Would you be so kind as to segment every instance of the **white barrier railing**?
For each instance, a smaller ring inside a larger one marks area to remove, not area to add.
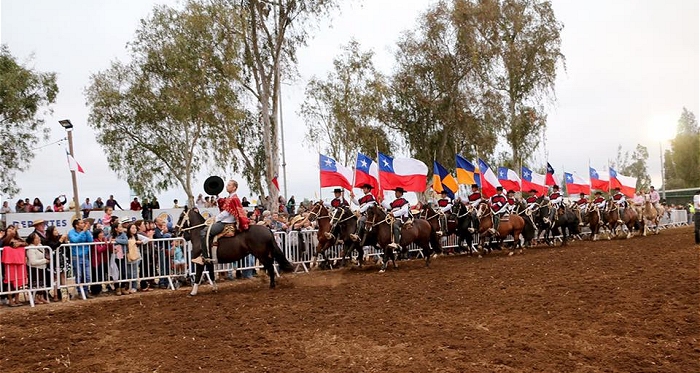
[[[46,246],[28,246],[15,248],[9,247],[0,247],[0,256],[2,263],[0,267],[0,296],[7,297],[10,304],[17,304],[19,296],[23,294],[29,302],[31,307],[35,307],[35,296],[38,294],[44,294],[48,295],[49,291],[53,289],[54,283],[54,278],[53,273],[55,269],[52,249]],[[44,258],[45,263],[37,263],[33,265],[29,261],[27,255],[29,250],[38,250],[40,258]]]

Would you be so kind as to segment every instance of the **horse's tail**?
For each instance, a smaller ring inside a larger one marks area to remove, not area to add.
[[[280,271],[285,272],[294,272],[294,266],[289,261],[286,257],[284,253],[279,246],[276,239],[275,240],[274,235],[270,231],[271,235],[272,249],[272,253],[273,257],[278,264]]]

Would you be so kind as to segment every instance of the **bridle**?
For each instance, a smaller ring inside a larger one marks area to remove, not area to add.
[[[184,215],[180,223],[176,224],[175,227],[175,231],[179,233],[188,231],[202,227],[207,226],[206,221],[203,223],[197,225],[185,227],[186,222],[189,226],[190,221],[189,214],[189,210],[188,212],[184,212]]]
[[[329,214],[327,215],[319,216],[323,207],[322,202],[318,201],[308,212],[309,216],[309,221],[319,220],[322,219],[326,218],[330,219],[331,217],[327,209],[326,208],[326,212]],[[318,212],[315,211],[318,206]]]

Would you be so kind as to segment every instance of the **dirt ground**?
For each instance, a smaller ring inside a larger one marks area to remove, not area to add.
[[[576,242],[565,248],[535,248],[510,258],[500,251],[481,259],[459,256],[439,256],[427,270],[421,261],[400,262],[400,269],[377,274],[377,268],[345,269],[284,276],[275,291],[267,290],[267,278],[224,282],[218,295],[203,286],[198,297],[187,298],[187,289],[79,301],[0,310],[0,372],[56,371],[92,372],[484,372],[700,372],[699,273],[698,249],[693,247],[690,228],[663,231],[659,236],[600,242]]]

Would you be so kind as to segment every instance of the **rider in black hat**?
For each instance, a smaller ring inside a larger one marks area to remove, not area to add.
[[[351,190],[350,196],[353,203],[359,206],[361,216],[358,223],[356,234],[351,234],[350,236],[353,241],[357,242],[364,238],[366,217],[366,211],[370,208],[376,205],[376,201],[374,197],[371,193],[372,189],[373,189],[372,185],[364,183],[361,187],[364,194],[359,200],[355,198],[354,194]]]
[[[506,197],[503,193],[503,187],[499,185],[496,189],[497,193],[491,197],[489,201],[491,206],[493,219],[493,226],[490,230],[492,234],[498,234],[498,230],[501,216],[505,214],[508,210],[508,201]]]
[[[389,247],[395,249],[400,248],[401,231],[401,227],[405,221],[407,221],[410,216],[410,206],[408,201],[403,196],[405,190],[401,187],[397,187],[395,190],[395,200],[389,204],[386,200],[383,202],[383,206],[388,210],[390,210],[394,218],[396,218],[392,225],[393,236],[393,240]]]
[[[447,214],[452,210],[453,202],[449,197],[447,191],[443,189],[440,193],[441,197],[437,202],[438,207],[441,214],[439,220],[441,230],[436,232],[437,236],[442,236],[444,231],[446,231],[447,227]]]
[[[349,203],[346,201],[342,195],[343,190],[341,188],[337,188],[333,190],[334,194],[334,198],[329,204],[325,203],[324,205],[328,208],[332,207],[334,211],[332,215],[330,232],[326,232],[325,237],[328,239],[334,239],[334,237],[338,237],[340,227],[338,226],[338,222],[342,219],[346,209],[349,207]]]

